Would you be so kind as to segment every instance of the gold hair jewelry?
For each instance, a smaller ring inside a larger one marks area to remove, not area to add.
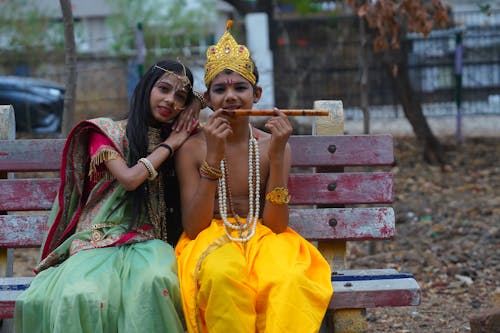
[[[202,93],[193,90],[193,93],[194,97],[200,101],[200,109],[203,109],[207,107],[208,105],[208,104],[205,99]]]
[[[253,72],[254,70],[254,64],[250,57],[250,53],[248,49],[245,45],[239,45],[229,31],[233,23],[233,20],[228,20],[226,24],[226,31],[215,45],[209,47],[206,52],[207,60],[204,67],[205,71],[205,75],[204,79],[207,87],[216,75],[225,69],[233,70],[241,75],[253,85],[256,83],[256,78]]]
[[[266,195],[266,200],[267,200],[273,204],[278,205],[287,204],[290,202],[291,196],[290,196],[287,188],[285,187],[276,187],[268,193]]]
[[[159,69],[163,71],[168,74],[174,75],[177,78],[182,82],[184,87],[186,87],[189,91],[191,88],[191,83],[188,77],[187,78],[186,70],[185,66],[181,63],[183,69],[183,73],[181,74],[176,73],[172,71],[166,69],[162,67],[155,64],[154,67],[154,68]]]

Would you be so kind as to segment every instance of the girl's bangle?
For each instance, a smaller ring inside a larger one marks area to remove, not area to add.
[[[141,158],[137,161],[139,162],[145,166],[149,175],[148,179],[150,180],[154,180],[158,175],[158,173],[150,161],[146,158]]]
[[[168,158],[172,157],[174,154],[174,150],[169,144],[163,143],[159,143],[157,147],[162,147],[168,150],[169,151],[169,155]]]

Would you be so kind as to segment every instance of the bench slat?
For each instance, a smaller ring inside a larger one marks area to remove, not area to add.
[[[371,173],[340,173],[336,174],[328,173],[320,173],[302,174],[296,173],[291,175],[288,182],[288,187],[292,194],[291,204],[295,205],[322,204],[354,204],[369,203],[373,204],[390,203],[394,202],[394,182],[392,173],[388,172],[375,172]]]
[[[15,301],[19,296],[29,285],[34,277],[14,277],[12,278],[0,278],[0,319],[5,318],[12,318],[14,314]]]
[[[47,231],[47,215],[0,215],[0,247],[13,248],[21,248],[40,247],[43,241],[43,238]]]
[[[420,304],[420,294],[419,287],[411,274],[400,273],[392,269],[374,269],[370,270],[344,270],[335,272],[336,274],[332,276],[332,283],[334,290],[334,295],[329,306],[332,309],[359,308],[369,308],[385,306],[415,306]],[[0,318],[11,318],[13,314],[15,301],[23,290],[27,289],[33,277],[25,277],[17,278],[0,278]],[[337,276],[342,276],[342,280],[335,280]]]
[[[347,208],[305,209],[290,209],[290,226],[308,240],[359,240],[392,239],[395,234],[395,221],[394,210],[389,207],[378,207],[374,208]]]
[[[394,269],[368,269],[366,270],[341,270],[333,272],[332,277],[332,281],[334,289],[334,296],[331,301],[330,308],[336,309],[355,308],[390,307],[401,306],[416,306],[420,304],[421,298],[420,289],[418,284],[412,274],[398,272]]]
[[[25,140],[0,140],[0,171],[30,171],[34,170],[39,171],[51,171],[60,169],[62,151],[66,140],[64,139],[27,139]]]
[[[395,235],[394,210],[389,207],[378,207],[374,208],[337,208],[315,209],[290,209],[290,226],[304,237],[312,241],[337,239],[354,240],[392,239]],[[0,215],[0,247],[14,248],[27,247],[39,247],[47,230],[47,215]],[[336,222],[336,226],[329,226],[333,218]]]
[[[391,165],[394,160],[391,135],[353,135],[331,136],[318,136],[303,135],[299,136],[292,136],[289,141],[292,148],[292,165],[297,166],[351,166],[374,165]],[[65,139],[38,139],[34,140],[28,139],[24,140],[0,140],[0,171],[46,171],[59,170],[61,157]],[[328,148],[335,145],[335,152],[331,153]]]
[[[11,211],[44,210],[50,209],[52,205],[59,187],[60,179],[52,178],[39,178],[37,179],[10,179],[0,181],[0,210]]]
[[[319,173],[291,174],[288,184],[290,192],[293,193],[290,205],[337,204],[384,203],[392,203],[394,199],[394,186],[393,177],[390,172],[375,172],[371,173],[352,173],[324,174]],[[46,210],[50,209],[58,189],[59,179],[17,179],[1,180],[0,185],[0,210],[12,211],[25,210]],[[329,184],[335,184],[335,190],[329,190]]]
[[[343,166],[392,165],[394,161],[393,148],[393,140],[391,135],[357,135],[323,136],[295,135],[290,137],[289,141],[292,149],[292,165],[297,166]],[[332,154],[328,148],[334,144],[336,150]]]

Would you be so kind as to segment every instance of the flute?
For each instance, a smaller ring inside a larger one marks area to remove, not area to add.
[[[324,109],[280,109],[284,114],[288,116],[328,116],[329,114],[328,110]],[[228,111],[228,113],[231,113],[237,116],[275,116],[275,110],[271,109],[264,109],[260,110],[256,109],[237,109],[235,110]]]

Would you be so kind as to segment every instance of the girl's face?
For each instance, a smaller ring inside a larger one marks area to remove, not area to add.
[[[176,118],[179,113],[184,110],[185,105],[189,94],[189,92],[182,81],[177,75],[170,73],[166,73],[156,82],[151,91],[150,98],[151,114],[154,121],[161,123],[166,123]]]
[[[235,72],[228,73],[226,72],[222,72],[215,76],[215,78],[211,81],[208,97],[210,103],[213,110],[224,109],[230,110],[239,109],[251,109],[254,103],[259,100],[261,93],[261,88],[259,87],[255,88],[244,78],[239,74]]]

